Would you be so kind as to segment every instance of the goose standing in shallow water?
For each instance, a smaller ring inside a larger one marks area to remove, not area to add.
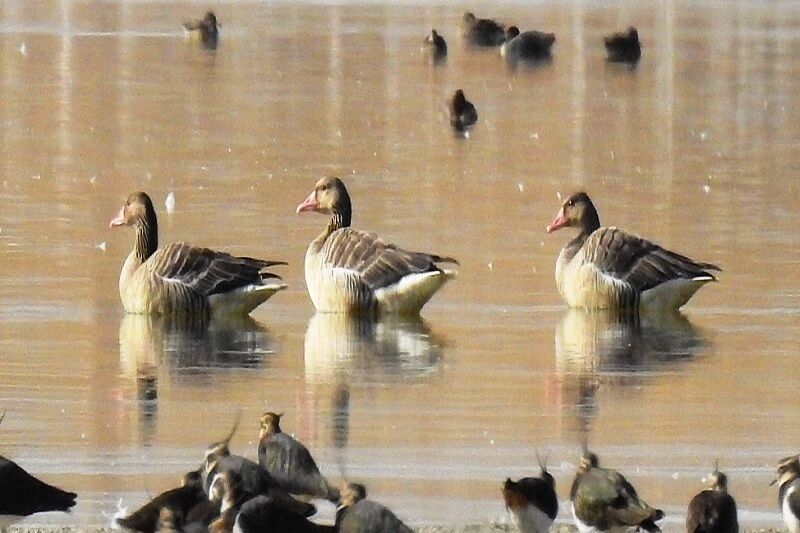
[[[133,226],[136,231],[134,246],[123,266],[119,280],[119,291],[125,311],[129,313],[170,315],[195,314],[222,314],[245,315],[287,285],[265,282],[271,278],[280,278],[276,275],[263,270],[268,267],[287,263],[234,256],[182,243],[174,243],[158,250],[158,229],[156,216],[150,197],[142,191],[130,195],[116,217],[110,222],[109,227]]]
[[[298,205],[297,212],[318,212],[332,215],[326,229],[310,243],[305,256],[305,278],[311,300],[319,312],[348,312],[353,314],[371,316],[387,313],[415,315],[444,283],[455,276],[455,272],[439,268],[438,263],[458,263],[455,259],[424,253],[406,251],[384,241],[373,233],[351,229],[351,200],[343,182],[337,177],[324,177],[317,182],[314,189],[304,201]]]
[[[563,204],[556,217],[545,230],[550,233],[564,227],[579,228],[579,235],[564,246],[556,262],[556,282],[560,293],[570,307],[590,309],[631,310],[677,310],[686,303],[702,285],[717,280],[708,270],[722,270],[713,264],[696,262],[686,257],[667,250],[649,241],[614,227],[601,227],[596,210],[587,193],[579,192],[569,197]]]

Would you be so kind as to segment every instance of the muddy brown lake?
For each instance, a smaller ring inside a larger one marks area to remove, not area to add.
[[[284,412],[283,428],[305,443],[332,481],[357,480],[413,527],[510,522],[499,492],[503,480],[536,473],[536,452],[548,453],[560,500],[566,502],[584,437],[606,465],[622,470],[648,502],[665,510],[664,530],[682,531],[686,505],[718,458],[746,528],[781,526],[776,487],[769,486],[777,459],[798,451],[800,359],[800,119],[800,4],[793,2],[650,1],[505,3],[405,2],[222,2],[213,6],[221,23],[219,47],[211,52],[185,40],[181,21],[202,16],[206,2],[4,1],[0,11],[0,409],[8,410],[0,429],[0,453],[47,481],[80,493],[72,514],[35,514],[18,525],[91,529],[109,526],[119,508],[133,509],[198,465],[208,444],[225,436],[240,409],[243,421],[231,444],[234,451],[255,459],[259,416],[264,411]],[[315,315],[303,278],[304,250],[327,222],[323,216],[294,212],[321,175],[342,176],[353,198],[354,226],[376,232],[401,247],[457,257],[460,274],[430,301],[419,320],[352,321],[336,315]],[[721,265],[720,282],[703,287],[678,316],[629,323],[568,310],[555,288],[553,264],[570,231],[544,232],[568,193],[588,190],[605,225],[617,225],[696,259]],[[228,252],[289,262],[275,269],[289,286],[243,321],[189,328],[123,312],[117,286],[120,269],[133,244],[133,231],[107,228],[129,191],[144,190],[154,198],[163,243],[184,241]],[[509,68],[496,51],[467,48],[457,36],[463,11],[557,34],[551,61]],[[634,24],[644,46],[637,68],[606,63],[601,36]],[[478,108],[479,121],[467,139],[451,133],[444,102],[459,87]],[[431,27],[448,39],[448,59],[435,66],[419,48]],[[321,519],[332,519],[334,507],[320,503]],[[558,521],[572,519],[563,504]]]

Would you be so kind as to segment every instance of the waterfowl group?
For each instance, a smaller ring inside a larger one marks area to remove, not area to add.
[[[117,524],[129,530],[145,532],[168,531],[227,533],[238,531],[244,533],[268,532],[293,533],[320,532],[365,533],[406,533],[411,531],[397,516],[384,506],[366,498],[366,488],[360,484],[349,482],[344,484],[341,491],[332,487],[321,475],[305,446],[280,431],[278,414],[267,412],[261,418],[261,440],[258,451],[260,460],[265,459],[261,466],[244,459],[221,466],[221,459],[227,457],[241,457],[230,454],[229,442],[239,423],[225,439],[208,447],[204,462],[198,470],[186,474],[180,487],[163,492],[126,517],[117,518]],[[315,505],[293,497],[324,497],[338,504],[335,525],[316,524],[308,518],[316,513]],[[262,474],[254,484],[253,467]]]

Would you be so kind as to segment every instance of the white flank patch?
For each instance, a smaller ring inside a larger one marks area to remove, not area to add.
[[[785,524],[791,533],[800,533],[800,520],[792,511],[789,504],[789,499],[791,495],[797,489],[797,485],[792,485],[786,492],[782,504],[782,513]]]

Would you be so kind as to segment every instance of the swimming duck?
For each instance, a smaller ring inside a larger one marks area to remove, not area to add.
[[[282,431],[280,427],[280,419],[282,415],[267,411],[261,418],[258,454],[260,466],[265,469],[279,487],[293,494],[306,495],[325,498],[337,503],[339,499],[339,491],[328,483],[326,479],[320,472],[316,463],[307,448],[301,443]]]
[[[193,37],[199,41],[202,46],[208,49],[216,49],[219,35],[217,19],[213,11],[208,11],[205,15],[203,19],[184,22],[183,26]]]
[[[635,63],[639,61],[641,57],[641,45],[639,39],[637,28],[631,27],[625,32],[620,32],[604,37],[604,42],[608,55],[608,60],[614,62]]]
[[[425,37],[423,48],[428,50],[434,63],[438,63],[446,57],[447,53],[447,45],[445,39],[434,29],[432,29],[430,34]]]
[[[123,266],[119,280],[119,291],[125,311],[129,313],[171,315],[201,315],[216,314],[245,315],[279,291],[285,289],[287,285],[266,281],[279,276],[263,270],[268,267],[287,263],[235,256],[182,243],[174,243],[158,250],[158,228],[156,214],[150,197],[145,192],[133,192],[108,227],[133,226],[136,231],[134,246]]]
[[[708,488],[695,495],[690,502],[687,513],[686,526],[688,533],[737,533],[739,529],[738,524],[736,504],[734,498],[727,492],[727,476],[718,470],[718,465],[715,464],[715,468],[707,480]]]
[[[552,46],[555,41],[555,37],[554,33],[546,33],[534,30],[522,32],[515,26],[510,26],[506,32],[506,41],[501,45],[500,54],[508,60],[539,60],[549,58]]]
[[[568,305],[574,308],[622,310],[656,309],[666,311],[678,310],[705,284],[717,280],[708,270],[721,270],[714,264],[697,262],[663,248],[647,240],[614,227],[601,227],[595,206],[585,192],[579,192],[569,197],[563,204],[556,217],[545,230],[550,233],[567,226],[579,229],[579,235],[566,244],[559,254],[556,265],[556,282],[560,293]]]
[[[783,459],[778,463],[777,468],[778,476],[771,484],[779,484],[779,502],[784,522],[790,533],[800,533],[800,455],[794,455]]]
[[[528,477],[513,481],[507,477],[502,490],[506,506],[513,514],[516,523],[522,533],[544,533],[548,532],[558,512],[558,500],[553,476],[546,470],[546,461],[540,460],[537,452],[537,459],[539,459],[540,473],[539,477]]]
[[[499,23],[491,19],[477,18],[472,12],[467,12],[463,15],[461,23],[462,35],[469,44],[476,46],[500,46],[505,40],[505,34],[504,27]]]
[[[417,315],[423,306],[444,283],[455,276],[455,272],[439,268],[438,263],[458,263],[454,259],[430,254],[406,251],[381,239],[373,233],[351,229],[351,200],[343,182],[337,177],[324,177],[319,180],[307,198],[297,206],[297,212],[318,212],[332,215],[326,229],[310,243],[305,256],[305,278],[311,300],[319,312],[346,312],[357,315],[372,316],[387,313]]]
[[[458,132],[463,132],[475,124],[479,118],[475,107],[471,102],[467,100],[462,89],[457,89],[451,98],[448,103],[448,107],[450,118],[450,123],[453,129]]]
[[[336,527],[339,533],[413,533],[413,530],[403,523],[391,510],[379,503],[366,499],[366,489],[363,485],[355,483],[347,483],[341,491],[341,503],[336,516]]]
[[[655,522],[664,517],[662,510],[654,509],[639,498],[633,486],[618,471],[599,467],[597,455],[585,449],[570,493],[571,507],[574,520],[580,532],[606,531],[616,528],[635,527],[652,532],[661,531]]]

